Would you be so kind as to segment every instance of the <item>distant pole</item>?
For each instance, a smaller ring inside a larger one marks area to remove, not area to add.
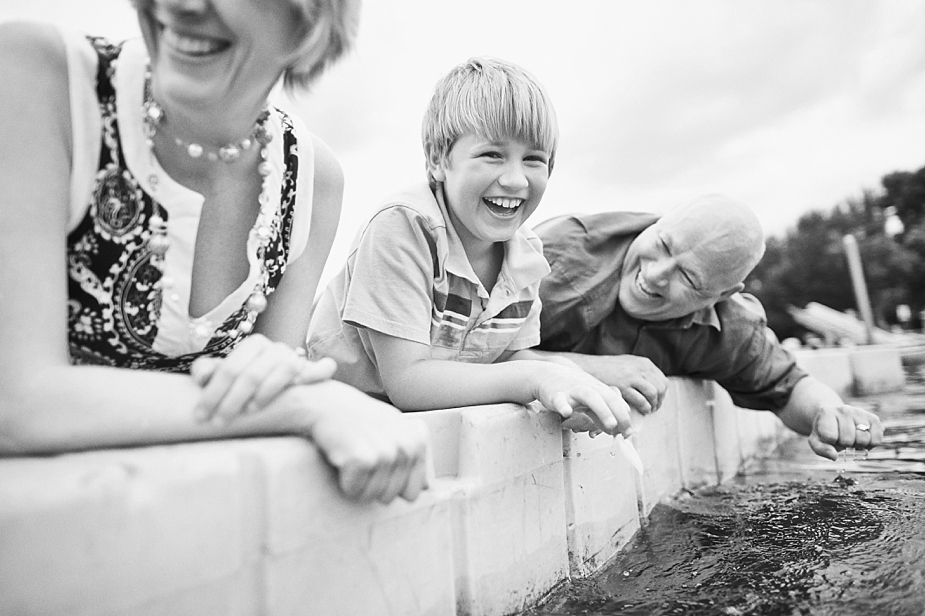
[[[848,234],[843,237],[843,242],[848,262],[856,302],[864,323],[866,332],[867,344],[874,344],[874,325],[870,302],[863,271],[861,259],[856,239],[852,234]]]

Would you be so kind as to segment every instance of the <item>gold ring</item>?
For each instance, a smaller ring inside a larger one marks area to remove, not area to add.
[[[868,432],[870,429],[870,425],[866,423],[858,423],[860,424],[856,424],[856,430],[861,431]]]

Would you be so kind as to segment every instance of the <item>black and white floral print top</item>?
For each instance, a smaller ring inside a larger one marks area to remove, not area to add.
[[[276,289],[288,264],[303,251],[308,232],[312,175],[311,140],[296,130],[290,117],[272,106],[268,129],[274,138],[268,147],[273,192],[280,198],[279,220],[268,248],[260,252],[253,229],[247,247],[249,274],[243,284],[210,312],[194,320],[188,315],[193,253],[203,197],[170,179],[148,153],[141,127],[141,107],[147,58],[141,40],[115,45],[98,38],[88,38],[95,60],[94,92],[99,118],[99,154],[94,184],[90,185],[88,204],[73,203],[67,253],[69,281],[69,343],[72,363],[184,372],[198,356],[225,356],[244,337],[231,334],[247,314],[245,302],[256,286],[268,296]],[[153,171],[161,180],[156,189],[162,217],[166,219],[171,243],[160,270],[151,264],[148,221],[155,209],[147,179]],[[83,123],[79,106],[71,103],[75,121],[75,159]],[[69,49],[69,64],[86,63],[87,51]],[[72,196],[83,192],[72,183]],[[295,216],[297,191],[301,211]],[[261,252],[267,267],[261,267]]]

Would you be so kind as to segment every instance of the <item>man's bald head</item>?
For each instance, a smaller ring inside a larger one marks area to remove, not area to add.
[[[673,209],[660,218],[655,225],[657,229],[672,229],[682,234],[690,245],[697,247],[707,261],[710,287],[728,287],[744,281],[763,256],[765,249],[764,235],[759,221],[751,209],[742,203],[720,194],[708,194],[697,198]]]
[[[686,315],[725,299],[743,288],[743,282],[765,252],[763,234],[759,221],[748,207],[725,196],[712,194],[699,197],[670,211],[643,232],[632,242],[623,265],[618,299],[628,314],[647,320],[665,320]]]

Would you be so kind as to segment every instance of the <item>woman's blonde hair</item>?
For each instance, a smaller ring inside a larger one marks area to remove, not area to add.
[[[515,64],[490,57],[476,57],[456,66],[437,83],[423,120],[422,137],[429,181],[433,183],[432,169],[438,164],[446,162],[451,149],[458,138],[470,132],[495,140],[517,138],[549,154],[548,167],[552,172],[558,140],[558,128],[554,108],[545,90],[533,76]]]
[[[299,33],[301,42],[295,55],[297,59],[284,71],[284,82],[287,89],[307,88],[319,75],[349,50],[355,40],[359,24],[360,0],[289,0],[295,10],[296,18],[301,21]]]

